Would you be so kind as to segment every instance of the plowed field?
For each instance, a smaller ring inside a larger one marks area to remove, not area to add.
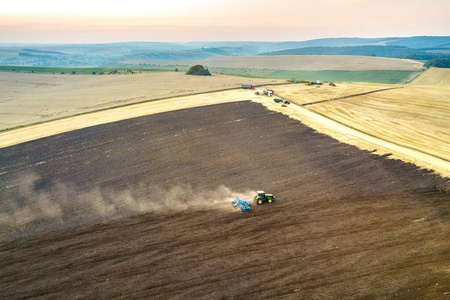
[[[259,103],[244,101],[166,112],[77,130],[0,149],[1,244],[0,249],[0,297],[5,299],[42,298],[77,298],[108,299],[116,297],[158,299],[276,298],[299,299],[400,298],[443,299],[450,294],[450,247],[448,242],[450,197],[445,190],[446,180],[410,164],[369,153],[321,134],[282,114],[268,110]],[[277,199],[275,203],[252,207],[251,212],[243,213],[232,208],[230,196],[241,195],[247,200],[259,188],[274,193]]]

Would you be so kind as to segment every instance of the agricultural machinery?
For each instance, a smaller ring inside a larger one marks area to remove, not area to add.
[[[264,94],[270,96],[268,97],[272,97],[273,93],[274,95],[274,90],[265,88],[263,91]]]
[[[242,212],[249,211],[251,210],[250,205],[251,201],[245,201],[240,197],[233,197],[234,199],[234,201],[232,201],[232,205],[236,208],[240,207]]]
[[[305,84],[309,86],[313,85],[318,86],[320,86],[324,83],[321,81],[318,80],[314,81],[310,81]]]
[[[258,206],[266,202],[267,203],[272,203],[275,199],[276,198],[272,195],[274,194],[268,194],[263,191],[258,191],[256,196],[254,198]]]

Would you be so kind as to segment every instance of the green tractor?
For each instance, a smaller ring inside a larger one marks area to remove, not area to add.
[[[275,200],[275,196],[274,198],[273,194],[268,194],[263,191],[257,191],[257,195],[254,198],[255,202],[256,200],[257,205],[260,205],[264,203],[264,202],[271,203]]]

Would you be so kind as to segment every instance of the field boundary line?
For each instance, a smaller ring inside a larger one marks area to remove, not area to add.
[[[388,88],[371,91],[362,93],[345,96],[341,97],[324,100],[302,104],[301,105],[297,104],[298,105],[303,107],[306,106],[317,104],[334,101],[341,100],[353,97],[361,96],[374,93],[390,90],[404,88],[402,87],[395,87],[391,88]]]

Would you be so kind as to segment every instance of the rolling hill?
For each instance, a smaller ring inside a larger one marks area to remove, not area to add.
[[[0,44],[0,65],[70,67],[96,67],[127,60],[144,59],[150,61],[161,61],[173,60],[177,61],[202,59],[219,56],[250,55],[293,49],[316,47],[335,47],[324,51],[332,51],[331,54],[360,55],[367,55],[359,53],[342,53],[342,47],[357,46],[378,46],[378,53],[389,51],[393,49],[409,53],[416,54],[423,54],[419,48],[427,48],[427,52],[445,50],[450,44],[450,36],[425,36],[423,37],[399,37],[377,38],[328,38],[303,41],[268,42],[237,41],[209,42],[166,43],[160,42],[128,42],[97,44]],[[437,58],[438,54],[431,53],[428,58],[415,57],[417,59],[428,59]],[[322,54],[320,53],[305,53],[303,49],[303,54]],[[373,54],[374,50],[370,49],[369,55]],[[378,56],[387,56],[383,55],[374,53]]]

